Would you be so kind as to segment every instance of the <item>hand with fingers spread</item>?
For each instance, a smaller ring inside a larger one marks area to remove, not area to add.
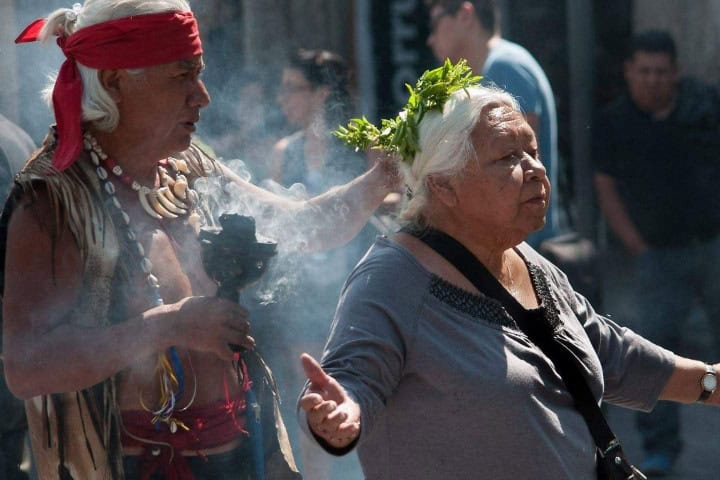
[[[308,424],[313,433],[325,440],[328,444],[335,448],[342,448],[346,447],[356,440],[360,432],[360,422],[361,414],[359,405],[349,397],[346,391],[337,381],[327,374],[316,360],[308,354],[302,354],[301,359],[303,367],[310,384],[305,394],[300,400],[299,404],[306,412]]]

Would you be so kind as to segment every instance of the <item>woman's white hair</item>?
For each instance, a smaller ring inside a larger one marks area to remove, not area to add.
[[[442,112],[430,112],[425,115],[419,126],[419,148],[411,165],[401,161],[401,170],[407,190],[407,194],[399,218],[405,223],[425,224],[427,220],[424,215],[429,199],[428,178],[431,176],[449,178],[459,174],[471,159],[476,159],[476,154],[471,135],[486,107],[493,105],[509,107],[516,111],[520,111],[519,105],[512,95],[496,87],[474,86],[464,90],[459,90],[452,94],[444,106]]]
[[[69,35],[85,27],[111,20],[137,15],[179,11],[191,11],[187,0],[86,0],[81,8],[61,8],[51,13],[40,35],[40,40],[45,42],[58,35]],[[119,114],[116,104],[101,84],[97,69],[93,69],[77,63],[83,85],[82,106],[82,121],[92,122],[96,128],[105,131],[113,131],[119,122]],[[43,97],[52,108],[52,91],[57,77],[53,76],[43,92]],[[129,70],[137,74],[143,73],[141,69]]]

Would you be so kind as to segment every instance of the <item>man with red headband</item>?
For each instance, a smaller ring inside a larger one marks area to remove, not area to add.
[[[256,373],[264,365],[254,354],[247,313],[239,304],[216,297],[217,286],[203,270],[198,230],[214,223],[208,196],[193,189],[199,180],[207,186],[215,180],[250,207],[259,227],[270,218],[287,219],[274,238],[303,235],[304,244],[324,249],[349,241],[392,187],[390,161],[376,165],[360,178],[306,202],[290,202],[242,181],[191,141],[197,121],[210,98],[199,76],[204,64],[196,22],[185,0],[87,0],[84,5],[60,10],[24,29],[17,42],[56,39],[66,58],[54,83],[52,100],[56,121],[42,148],[22,170],[0,221],[0,249],[4,271],[1,276],[5,371],[10,389],[25,402],[39,478],[86,479],[154,478],[281,479],[298,477],[281,420],[274,418],[277,409],[270,376]],[[251,427],[257,418],[270,425],[260,433]],[[240,358],[228,344],[242,346],[248,353]],[[254,395],[259,397],[260,409],[255,408]]]

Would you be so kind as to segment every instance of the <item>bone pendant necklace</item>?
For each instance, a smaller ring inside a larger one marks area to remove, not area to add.
[[[173,219],[188,214],[197,203],[197,193],[189,187],[186,175],[190,173],[187,163],[183,160],[169,158],[158,165],[158,174],[160,178],[160,187],[153,188],[142,185],[124,172],[117,163],[106,155],[96,140],[90,133],[86,131],[84,140],[92,162],[96,168],[101,167],[113,173],[117,178],[137,192],[140,205],[149,216],[158,220],[165,218]]]

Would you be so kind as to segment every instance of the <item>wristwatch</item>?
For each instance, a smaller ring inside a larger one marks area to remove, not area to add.
[[[700,402],[704,402],[714,393],[716,389],[718,384],[717,374],[712,365],[706,365],[706,371],[703,375],[700,380],[700,384],[702,391],[697,401]]]

